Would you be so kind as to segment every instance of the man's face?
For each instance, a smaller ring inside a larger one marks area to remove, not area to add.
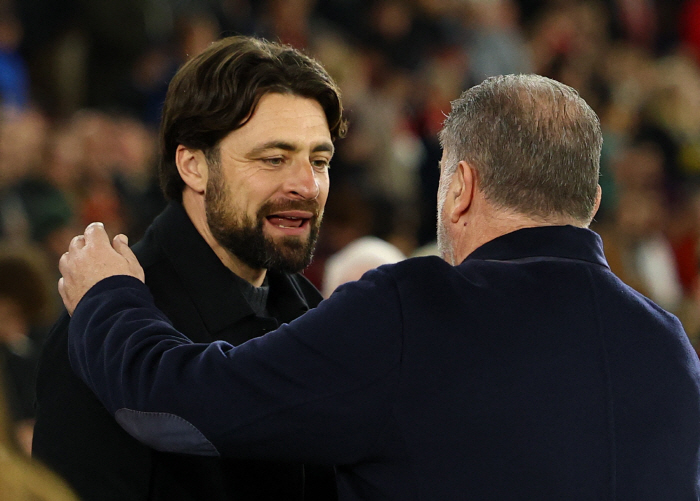
[[[220,143],[219,162],[209,165],[209,175],[205,197],[207,221],[213,236],[226,249],[252,269],[273,269],[286,272],[300,271],[310,263],[328,194],[329,184],[328,170],[333,151],[327,120],[320,104],[314,100],[286,94],[269,93],[262,97],[254,114],[244,126],[228,134]]]

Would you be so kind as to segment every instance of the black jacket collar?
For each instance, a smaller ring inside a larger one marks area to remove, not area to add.
[[[161,215],[154,221],[153,228],[166,256],[170,260],[206,324],[209,332],[217,332],[255,314],[244,297],[233,273],[225,267],[218,257],[197,231],[181,204],[172,201]],[[267,276],[270,289],[268,304],[274,306],[276,316],[280,322],[290,321],[309,309],[309,305],[297,282],[302,278],[270,271]]]
[[[469,255],[465,261],[477,259],[482,260],[513,260],[547,258],[569,259],[585,261],[608,267],[603,251],[603,245],[600,236],[591,230],[572,226],[545,226],[521,229],[501,236],[484,244]]]

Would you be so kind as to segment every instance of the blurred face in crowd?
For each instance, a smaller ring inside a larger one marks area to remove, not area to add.
[[[209,155],[210,168],[205,200],[208,225],[214,238],[227,250],[252,269],[273,269],[286,272],[300,271],[309,264],[317,237],[329,189],[329,164],[334,151],[328,124],[323,110],[318,101],[288,94],[268,93],[261,98],[255,111],[246,124],[231,132],[220,142],[218,150]]]
[[[29,330],[28,322],[22,312],[20,305],[15,301],[7,297],[0,296],[0,344],[12,344],[17,342],[26,336]]]

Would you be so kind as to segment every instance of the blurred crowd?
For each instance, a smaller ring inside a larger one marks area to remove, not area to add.
[[[316,257],[306,274],[326,295],[345,277],[359,277],[357,268],[434,252],[436,197],[440,151],[437,135],[450,104],[463,90],[494,74],[539,73],[575,87],[600,116],[605,136],[602,163],[603,202],[593,227],[602,235],[611,267],[622,279],[680,317],[693,343],[700,342],[700,0],[183,0],[0,0],[0,354],[7,373],[11,417],[26,450],[31,440],[33,364],[41,342],[61,306],[56,292],[57,262],[72,237],[93,221],[103,221],[110,234],[124,232],[135,242],[165,203],[158,188],[155,157],[160,107],[170,78],[178,66],[219,37],[234,34],[254,35],[291,44],[318,58],[340,84],[351,127],[347,138],[338,143],[331,171],[331,192]]]

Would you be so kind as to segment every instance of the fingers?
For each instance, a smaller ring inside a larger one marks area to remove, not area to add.
[[[59,260],[58,266],[60,271],[62,275],[65,275],[67,269],[67,265],[70,254],[67,252],[63,254]]]
[[[71,314],[81,299],[91,287],[100,281],[108,277],[118,275],[126,275],[135,277],[145,282],[145,275],[135,256],[128,247],[128,239],[123,235],[117,235],[112,246],[102,223],[93,223],[86,228],[84,234],[73,238],[68,251],[59,259],[59,267],[62,277],[58,283],[58,290],[66,308]]]
[[[128,246],[128,241],[129,243],[128,236],[127,236],[123,234],[119,234],[114,237],[115,242],[116,241],[118,241],[123,244]]]
[[[69,245],[69,252],[79,250],[85,247],[88,242],[99,245],[109,244],[109,239],[105,230],[102,222],[94,222],[86,227],[84,234],[73,237]]]
[[[84,234],[85,244],[91,244],[99,246],[110,245],[109,238],[102,222],[94,222],[86,227]]]
[[[69,297],[65,288],[65,282],[62,276],[58,281],[58,291],[60,295],[64,305],[70,316],[72,316],[73,310],[73,306],[69,299]]]
[[[114,237],[113,242],[113,248],[128,261],[132,264],[139,262],[131,250],[128,245],[128,236],[121,234],[119,234]]]
[[[129,268],[135,277],[143,281],[145,280],[144,272],[137,258],[128,245],[128,236],[122,234],[116,235],[113,240],[113,247],[129,264]]]
[[[123,234],[118,234],[113,238],[112,245],[115,250],[121,254],[120,249],[128,249],[128,237]]]
[[[74,237],[73,238],[69,245],[69,251],[71,251],[81,249],[85,246],[85,239],[84,235],[79,235]]]

